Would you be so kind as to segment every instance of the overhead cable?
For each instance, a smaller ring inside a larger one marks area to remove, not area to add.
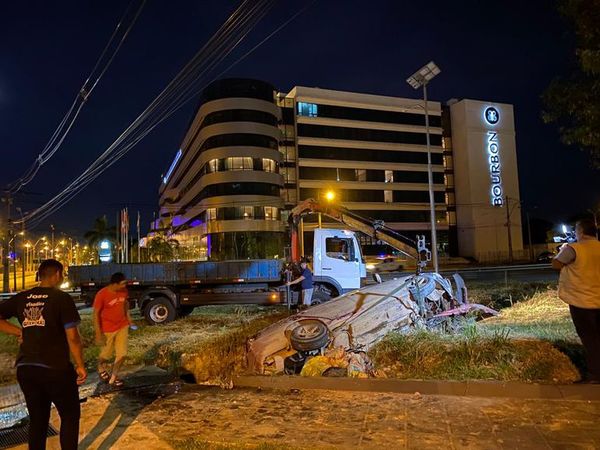
[[[42,151],[37,157],[34,162],[21,177],[8,186],[7,191],[11,194],[15,194],[24,186],[32,181],[42,166],[51,159],[53,155],[57,152],[75,123],[84,105],[104,74],[110,66],[140,14],[147,0],[132,0],[117,25],[91,71],[76,96],[74,100]],[[136,2],[140,3],[132,14],[133,7]]]
[[[70,184],[46,204],[26,215],[25,220],[29,227],[34,226],[46,217],[61,207],[105,170],[113,164],[157,126],[174,112],[173,105],[180,101],[183,93],[189,92],[190,87],[213,68],[229,54],[264,16],[274,4],[276,0],[265,0],[253,1],[245,0],[220,29],[140,115],[95,162]]]

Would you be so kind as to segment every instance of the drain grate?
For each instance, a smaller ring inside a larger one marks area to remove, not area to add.
[[[29,424],[21,426],[17,426],[6,430],[0,430],[0,449],[3,449],[18,445],[27,443],[28,441]],[[49,425],[47,433],[47,437],[55,436],[59,434],[58,433],[55,428]]]

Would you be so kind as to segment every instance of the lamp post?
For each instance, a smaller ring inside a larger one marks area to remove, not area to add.
[[[21,221],[22,229],[20,233],[23,245],[23,257],[21,262],[22,270],[22,288],[24,291],[25,287],[25,271],[26,271],[25,267],[26,259],[25,254],[26,250],[25,243],[25,220],[22,211],[23,210],[19,207],[15,208],[19,213],[21,217]],[[15,252],[16,254],[16,249],[17,247],[15,244]]]
[[[435,208],[435,200],[433,188],[433,181],[431,155],[428,108],[427,91],[427,86],[430,81],[441,72],[438,66],[432,61],[416,72],[407,79],[407,83],[415,89],[423,88],[423,95],[425,118],[427,155],[428,173],[428,184],[430,207],[431,237],[431,247],[434,270],[437,274],[439,268],[438,261],[436,223]]]

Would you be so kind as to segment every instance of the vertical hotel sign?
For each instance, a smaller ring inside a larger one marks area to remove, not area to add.
[[[504,202],[504,198],[501,171],[500,146],[497,130],[492,129],[488,129],[486,135],[486,145],[490,178],[490,201],[493,206],[502,206]],[[489,107],[484,110],[484,120],[488,125],[493,127],[499,122],[500,118],[499,111],[494,107]]]

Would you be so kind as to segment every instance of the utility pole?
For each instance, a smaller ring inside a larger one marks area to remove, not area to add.
[[[533,262],[534,258],[533,244],[532,239],[530,221],[530,217],[528,209],[526,213],[527,225],[528,236],[529,248],[529,256],[530,262]]]
[[[54,258],[55,250],[55,246],[54,248],[55,243],[54,240],[54,236],[55,228],[53,224],[50,225],[51,233],[51,258]]]
[[[21,217],[21,222],[22,228],[21,235],[22,253],[23,257],[21,262],[22,268],[22,289],[25,290],[25,276],[26,266],[27,256],[26,258],[27,249],[25,246],[25,222],[21,207],[17,207],[16,210],[20,213]],[[15,243],[15,250],[16,248],[16,241]]]
[[[9,266],[10,262],[10,242],[12,235],[11,223],[10,214],[10,209],[12,201],[11,197],[9,192],[6,192],[3,199],[6,203],[7,208],[6,227],[7,227],[6,234],[3,244],[3,292],[10,292],[10,284],[9,280],[10,274]]]
[[[509,197],[507,196],[505,197],[506,217],[507,233],[508,241],[509,263],[511,263],[512,265],[513,259],[512,238],[511,229]]]

